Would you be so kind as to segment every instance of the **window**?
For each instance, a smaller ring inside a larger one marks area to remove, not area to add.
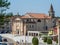
[[[36,36],[38,36],[38,33],[36,33]]]
[[[32,28],[34,28],[34,25],[32,25]]]
[[[46,31],[48,29],[47,25],[46,27]]]
[[[52,22],[55,23],[55,21]]]
[[[29,33],[29,37],[30,36],[33,34]]]
[[[3,30],[5,27],[2,27]]]
[[[3,41],[7,42],[7,39],[3,39]]]
[[[38,18],[38,22],[41,22],[40,18],[39,20]]]
[[[27,19],[27,23],[29,20],[30,19]]]
[[[19,30],[17,28],[17,34],[19,34]]]
[[[31,28],[31,24],[29,27]]]
[[[48,30],[48,26],[46,26],[42,27],[46,30]]]
[[[30,28],[34,28],[34,25],[29,25]]]
[[[6,28],[9,29],[9,27]]]
[[[27,36],[27,33],[26,34]]]

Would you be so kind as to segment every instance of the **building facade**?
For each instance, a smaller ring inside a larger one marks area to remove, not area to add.
[[[55,13],[53,9],[53,6],[51,4],[50,9],[48,12],[49,12],[49,15],[48,15],[41,13],[26,13],[26,14],[21,16],[17,14],[17,15],[11,17],[10,22],[9,20],[9,24],[6,25],[9,25],[9,29],[12,34],[24,35],[28,35],[29,32],[29,35],[38,35],[38,33],[41,33],[39,32],[46,34],[48,33],[49,29],[55,27],[56,26],[56,22]],[[6,28],[5,30],[7,30]],[[6,27],[6,26],[5,25],[5,27]],[[1,31],[0,30],[0,32],[1,32]],[[37,33],[36,34],[36,32],[37,32]]]
[[[29,31],[31,34],[29,34],[29,35],[33,34],[31,35],[35,35],[30,32],[30,31],[34,31],[33,32],[37,31],[42,33],[46,33],[44,34],[48,33],[48,31],[49,29],[54,27],[56,24],[55,20],[56,20],[54,13],[53,7],[52,4],[49,11],[49,15],[38,13],[26,13],[26,14],[22,16],[18,15],[12,17],[11,20],[11,22],[12,26],[11,24],[12,32],[13,34],[26,35],[27,35]],[[37,35],[37,34],[36,33],[36,35]]]

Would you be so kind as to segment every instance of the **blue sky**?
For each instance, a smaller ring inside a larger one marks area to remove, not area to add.
[[[60,0],[8,0],[11,2],[10,9],[9,9],[5,12],[14,12],[12,13],[17,14],[19,12],[20,15],[24,15],[26,13],[43,13],[48,14],[49,9],[51,4],[51,2],[54,8],[55,14],[56,16],[60,16],[60,12],[59,14],[60,9],[60,5],[58,4],[60,4]]]

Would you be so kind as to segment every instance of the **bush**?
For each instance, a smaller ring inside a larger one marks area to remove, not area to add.
[[[34,37],[33,36],[32,41],[33,45],[38,45],[39,43],[39,42],[38,38]]]
[[[58,39],[57,38],[56,43],[58,43]]]
[[[47,38],[47,44],[52,44],[52,39],[51,38]]]
[[[43,41],[46,42],[47,42],[47,37],[43,37]]]

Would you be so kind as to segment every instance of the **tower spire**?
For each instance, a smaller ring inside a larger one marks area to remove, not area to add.
[[[53,8],[52,4],[51,3],[50,10],[50,11],[54,11]]]
[[[49,12],[49,17],[50,15],[53,19],[55,16],[54,12],[55,14],[53,7],[53,5],[51,4]]]

